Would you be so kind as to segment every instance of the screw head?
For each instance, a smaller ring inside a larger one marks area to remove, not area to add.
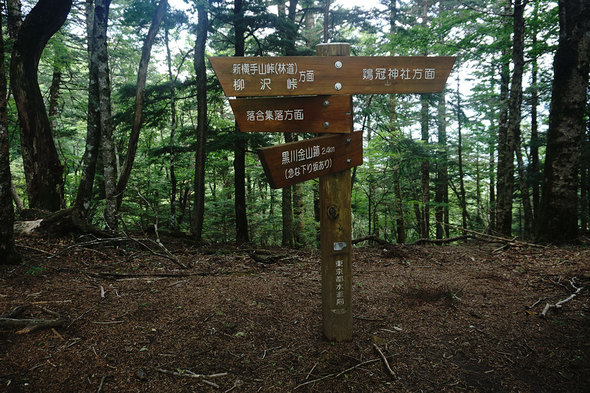
[[[337,90],[338,91],[342,89],[342,84],[338,82],[337,83],[336,82],[334,86],[335,90]]]
[[[322,104],[324,107],[328,107],[330,105],[330,101],[328,100],[324,100]]]
[[[335,64],[335,68],[338,69],[342,68],[342,64],[343,65],[341,61],[336,61]]]
[[[329,128],[330,124],[330,122],[326,121],[323,123],[323,128],[325,129]]]

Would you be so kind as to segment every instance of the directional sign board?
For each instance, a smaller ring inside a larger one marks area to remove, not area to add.
[[[332,173],[339,172],[362,164],[362,132],[353,132],[349,134],[324,136],[265,148],[259,150],[259,156],[265,172],[272,188],[281,188]]]
[[[225,94],[231,97],[260,96],[279,96],[333,94],[428,93],[442,91],[455,61],[455,57],[435,57],[421,56],[403,57],[323,56],[289,57],[210,57],[209,59],[217,75]]]
[[[321,133],[350,133],[352,129],[352,97],[348,95],[338,96],[281,97],[267,98],[247,98],[231,99],[230,103],[240,130],[244,132],[298,132]]]

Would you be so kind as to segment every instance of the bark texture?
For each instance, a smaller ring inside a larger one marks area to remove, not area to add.
[[[245,167],[246,139],[237,136],[234,149],[234,176],[235,194],[234,194],[236,226],[236,243],[245,243],[249,241],[248,223],[246,202]],[[234,20],[235,42],[235,56],[244,56],[245,52],[245,32],[244,9],[245,5],[243,0],[234,0]],[[239,129],[236,122],[236,132],[239,133]]]
[[[197,110],[198,114],[196,136],[197,143],[195,161],[196,159],[194,184],[195,192],[195,200],[192,224],[192,236],[197,241],[201,241],[203,229],[205,204],[205,174],[206,152],[206,144],[208,131],[207,126],[207,82],[205,58],[206,41],[209,21],[208,20],[208,13],[204,2],[200,2],[197,9],[198,13],[197,38],[195,43],[194,64],[197,86]]]
[[[508,102],[510,77],[509,68],[509,63],[505,61],[502,65],[500,76],[501,80],[500,93],[500,109],[498,129],[498,151],[497,174],[496,224],[496,229],[499,233],[510,236],[512,224],[513,175],[514,171],[513,152],[514,154],[514,142],[513,135],[508,132]],[[505,13],[508,14],[511,12],[510,2],[506,2]],[[508,48],[505,48],[503,55],[505,59],[508,55]],[[507,23],[505,27],[506,33],[504,34],[509,35]]]
[[[0,34],[0,264],[11,264],[20,262],[20,257],[16,251],[14,245],[13,231],[14,213],[11,191],[11,179],[9,153],[8,119],[7,102],[7,86],[5,69],[4,64],[4,43],[3,36]],[[2,18],[0,18],[0,31],[2,31]],[[3,7],[0,2],[0,15]]]
[[[21,146],[30,207],[54,211],[59,210],[63,205],[63,171],[54,142],[50,122],[39,86],[37,74],[40,57],[48,41],[64,23],[71,7],[71,0],[40,0],[27,16],[18,30],[18,34],[13,47],[10,68],[11,87],[17,108],[21,133]]]
[[[586,0],[560,0],[559,4],[560,22],[560,32],[559,45],[554,60],[554,74],[546,155],[539,220],[536,234],[538,240],[553,243],[566,243],[576,240],[578,227],[578,177],[580,162],[580,147],[584,130],[583,118],[586,104],[589,72],[590,44],[590,3]]]
[[[76,198],[74,205],[86,215],[91,204],[92,198],[92,192],[95,178],[97,161],[98,160],[100,140],[101,135],[100,128],[98,77],[98,53],[95,49],[98,45],[95,41],[100,38],[106,39],[106,30],[104,36],[93,34],[94,26],[94,11],[91,1],[85,1],[85,9],[89,62],[89,70],[87,130],[84,154],[82,158],[80,184],[79,182]]]
[[[145,89],[147,78],[147,73],[153,44],[166,11],[168,4],[168,0],[161,0],[158,5],[153,16],[150,27],[142,47],[142,52],[139,65],[136,89],[133,124],[128,144],[127,153],[118,179],[116,188],[117,202],[118,207],[121,205],[123,194],[127,186],[136,155],[141,128],[143,120],[143,112],[145,97]]]

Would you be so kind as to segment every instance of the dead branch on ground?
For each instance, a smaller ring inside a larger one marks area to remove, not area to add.
[[[546,303],[544,308],[540,315],[541,317],[545,318],[548,312],[552,309],[559,309],[566,303],[574,299],[585,287],[577,287],[575,283],[576,281],[575,277],[570,280],[570,284],[575,291],[566,298],[554,304]]]
[[[45,328],[51,328],[63,326],[65,322],[63,319],[48,320],[46,319],[26,319],[4,318],[0,318],[0,328],[23,328],[15,333],[22,334],[29,333],[33,331]]]
[[[378,237],[374,234],[354,239],[350,242],[354,245],[360,243],[364,241],[373,241],[382,245],[391,245],[392,243],[386,241]]]
[[[388,363],[387,359],[384,354],[379,347],[375,344],[373,344],[374,347],[380,356],[389,373],[393,378],[397,378],[396,374],[395,373],[390,366],[389,361]]]
[[[179,377],[185,377],[197,379],[201,380],[204,383],[218,389],[219,385],[207,380],[207,378],[211,379],[226,376],[229,374],[226,372],[211,374],[208,375],[195,373],[190,370],[183,370],[177,369],[180,371],[173,371],[164,369],[156,368],[156,371],[162,373]]]
[[[476,239],[489,242],[496,242],[503,243],[507,246],[524,247],[528,247],[543,248],[545,249],[550,248],[548,246],[534,243],[517,240],[514,238],[507,238],[488,234],[460,227],[455,225],[442,223],[444,224],[461,231],[465,234],[469,234],[473,235]],[[500,248],[503,249],[504,247]]]
[[[428,244],[444,244],[454,242],[460,240],[472,239],[476,237],[471,235],[467,234],[466,235],[462,235],[450,238],[437,239],[433,239],[423,238],[419,239],[413,243],[411,243],[415,245]]]
[[[377,362],[381,360],[380,358],[375,358],[377,359],[373,359],[362,362],[356,365],[346,369],[338,373],[332,373],[316,379],[307,381],[301,384],[300,384],[293,388],[293,391],[298,389],[306,385],[307,385],[321,381],[325,379],[332,378],[336,378],[350,371],[368,364]]]

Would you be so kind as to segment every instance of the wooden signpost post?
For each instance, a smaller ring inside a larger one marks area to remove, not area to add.
[[[210,61],[227,97],[261,97],[270,96],[274,98],[231,98],[230,103],[241,132],[300,132],[333,134],[262,149],[258,153],[272,188],[280,188],[318,177],[320,189],[320,232],[323,330],[327,339],[335,341],[347,341],[352,339],[352,269],[351,246],[352,237],[351,218],[351,168],[362,164],[362,132],[352,132],[352,94],[428,93],[442,91],[455,61],[455,57],[351,57],[349,44],[335,43],[317,45],[317,56],[289,57],[211,57]]]

